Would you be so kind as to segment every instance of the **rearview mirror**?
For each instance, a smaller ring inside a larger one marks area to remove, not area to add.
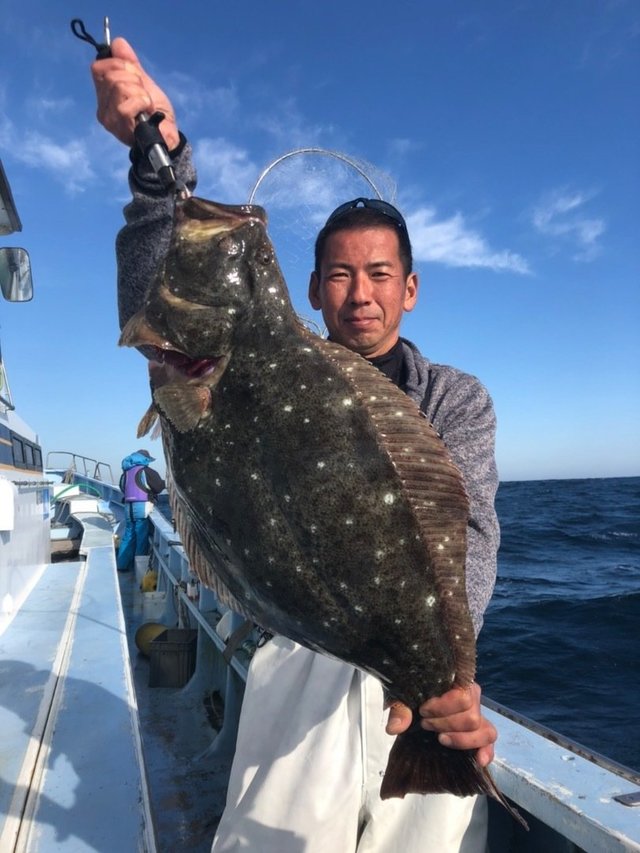
[[[5,247],[0,249],[0,286],[4,297],[7,301],[16,302],[30,301],[33,297],[33,290],[29,255],[26,250],[19,248],[11,248]]]

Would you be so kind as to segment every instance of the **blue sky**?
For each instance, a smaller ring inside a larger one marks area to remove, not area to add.
[[[193,144],[201,177],[197,194],[227,203],[244,203],[262,170],[277,157],[298,147],[322,147],[354,158],[408,217],[421,283],[419,306],[405,320],[404,331],[430,359],[454,365],[478,376],[492,393],[498,417],[497,459],[502,480],[640,474],[640,307],[639,162],[640,6],[631,0],[389,2],[336,0],[231,4],[196,2],[150,4],[6,0],[0,20],[0,153],[23,225],[23,232],[1,240],[3,245],[23,245],[31,254],[36,294],[32,304],[0,305],[0,334],[11,388],[19,413],[38,431],[45,451],[70,450],[117,465],[122,457],[140,445],[135,429],[149,402],[146,365],[137,353],[117,348],[114,241],[127,197],[127,151],[97,124],[89,65],[94,52],[70,34],[69,19],[81,16],[90,32],[101,36],[103,15],[110,16],[112,34],[128,37],[148,70],[171,95],[184,131]],[[255,196],[269,211],[272,236],[297,310],[311,318],[306,292],[315,229],[337,203],[369,192],[356,172],[330,157],[296,156],[268,174]],[[160,442],[141,442],[160,456]]]

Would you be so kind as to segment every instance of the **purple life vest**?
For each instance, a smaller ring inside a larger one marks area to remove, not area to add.
[[[124,498],[125,502],[145,501],[149,500],[149,493],[138,484],[137,477],[138,472],[142,471],[145,466],[137,465],[124,472],[124,487],[122,490],[124,494]]]

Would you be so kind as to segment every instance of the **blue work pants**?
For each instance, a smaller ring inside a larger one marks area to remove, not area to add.
[[[125,529],[119,547],[117,557],[117,571],[128,571],[134,569],[134,558],[138,556],[145,556],[149,554],[150,548],[149,538],[151,525],[149,519],[146,515],[147,507],[144,501],[125,502]]]

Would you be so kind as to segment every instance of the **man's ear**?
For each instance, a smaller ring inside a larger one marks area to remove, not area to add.
[[[405,289],[405,294],[403,304],[403,310],[409,312],[415,307],[417,300],[419,282],[417,273],[413,272],[407,277]]]
[[[311,305],[315,310],[321,310],[320,289],[320,282],[317,274],[314,270],[310,276],[308,295],[309,301]]]

